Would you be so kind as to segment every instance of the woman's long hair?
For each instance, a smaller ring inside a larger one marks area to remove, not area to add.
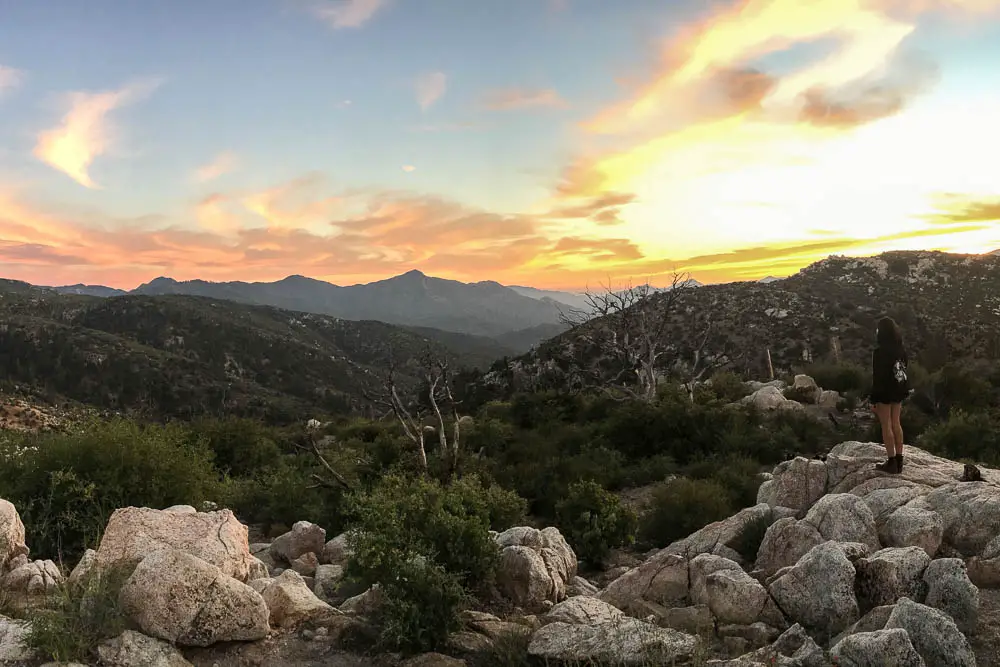
[[[895,321],[889,317],[884,317],[878,322],[876,337],[877,344],[882,348],[895,351],[900,351],[904,349],[903,340],[901,332]]]

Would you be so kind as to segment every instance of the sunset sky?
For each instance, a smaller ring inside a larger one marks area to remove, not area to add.
[[[676,269],[708,283],[786,274],[830,254],[868,255],[893,248],[985,252],[1000,246],[1000,0],[173,0],[169,2],[110,0],[0,1],[0,276],[49,285],[81,282],[131,288],[162,274],[179,279],[274,280],[296,273],[348,285],[416,270],[442,277],[573,290],[610,279],[666,283]]]

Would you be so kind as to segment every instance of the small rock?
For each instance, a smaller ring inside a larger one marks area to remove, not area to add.
[[[694,654],[698,646],[698,638],[667,628],[661,628],[636,619],[626,618],[609,623],[589,625],[573,625],[562,623],[555,623],[544,626],[534,634],[528,648],[529,655],[548,661],[563,661],[587,664],[598,663],[611,663],[622,666],[657,664],[670,664],[687,660]]]
[[[309,552],[300,556],[291,562],[291,569],[295,571],[304,577],[310,577],[314,576],[319,565],[318,558],[314,552]]]
[[[347,533],[335,537],[325,544],[322,550],[322,556],[321,561],[323,564],[340,565],[345,567],[352,553],[352,551],[348,543]]]
[[[623,613],[618,609],[598,599],[584,596],[576,596],[568,599],[556,605],[545,615],[543,622],[549,623],[556,622],[571,624],[588,624],[607,623],[624,617]]]
[[[53,561],[49,560],[33,561],[9,572],[3,579],[3,585],[6,590],[36,595],[50,592],[64,581],[64,577]]]
[[[321,624],[333,617],[341,615],[341,612],[319,599],[308,587],[300,575],[292,570],[286,570],[266,587],[261,594],[267,605],[271,625],[283,628],[295,628],[306,622]]]
[[[290,564],[306,553],[322,553],[325,547],[326,531],[321,527],[307,521],[301,521],[294,524],[291,530],[275,539],[270,546],[269,552],[276,560]]]

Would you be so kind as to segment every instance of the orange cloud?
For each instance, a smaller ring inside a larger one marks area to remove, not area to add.
[[[488,110],[499,111],[519,110],[529,108],[564,108],[568,105],[558,92],[552,89],[531,89],[510,88],[491,91],[484,96],[483,104]]]
[[[69,97],[69,110],[59,126],[39,134],[34,152],[36,157],[50,166],[66,174],[85,187],[98,188],[87,172],[94,159],[103,154],[112,146],[114,131],[106,117],[110,112],[145,96],[158,86],[158,82],[148,81],[133,84],[119,90],[97,93],[72,93]]]
[[[388,5],[387,0],[328,0],[313,6],[313,13],[318,17],[326,22],[334,29],[355,28],[360,27],[372,19],[377,13]]]
[[[195,179],[202,184],[213,180],[236,169],[239,163],[238,157],[232,151],[225,151],[217,155],[208,163],[199,167],[195,173]]]

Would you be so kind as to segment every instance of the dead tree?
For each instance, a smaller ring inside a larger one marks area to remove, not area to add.
[[[315,473],[311,476],[315,483],[307,488],[315,488],[319,487],[334,488],[339,487],[347,491],[354,491],[353,485],[330,464],[323,454],[316,439],[314,430],[310,428],[309,437],[309,445],[308,447],[299,443],[294,443],[297,450],[314,456],[330,477],[332,481],[321,475]]]
[[[370,402],[386,411],[385,415],[393,415],[400,424],[406,437],[414,444],[422,470],[427,471],[428,465],[426,446],[426,435],[430,430],[437,433],[442,455],[446,456],[452,471],[457,469],[460,441],[460,422],[457,411],[458,403],[454,398],[452,387],[452,375],[447,361],[428,352],[421,361],[423,386],[416,392],[416,396],[409,396],[399,388],[397,366],[390,357],[389,368],[383,377],[381,391],[364,394]],[[449,441],[447,430],[447,417],[453,419],[453,433]],[[435,428],[426,423],[431,414],[437,423]]]
[[[661,359],[667,348],[663,338],[677,301],[689,283],[679,275],[675,275],[670,288],[659,292],[647,284],[616,291],[609,284],[599,292],[586,292],[587,307],[562,314],[563,323],[573,328],[578,343],[589,347],[598,358],[597,366],[586,372],[588,386],[601,388],[614,397],[652,402],[656,398],[658,370]]]

